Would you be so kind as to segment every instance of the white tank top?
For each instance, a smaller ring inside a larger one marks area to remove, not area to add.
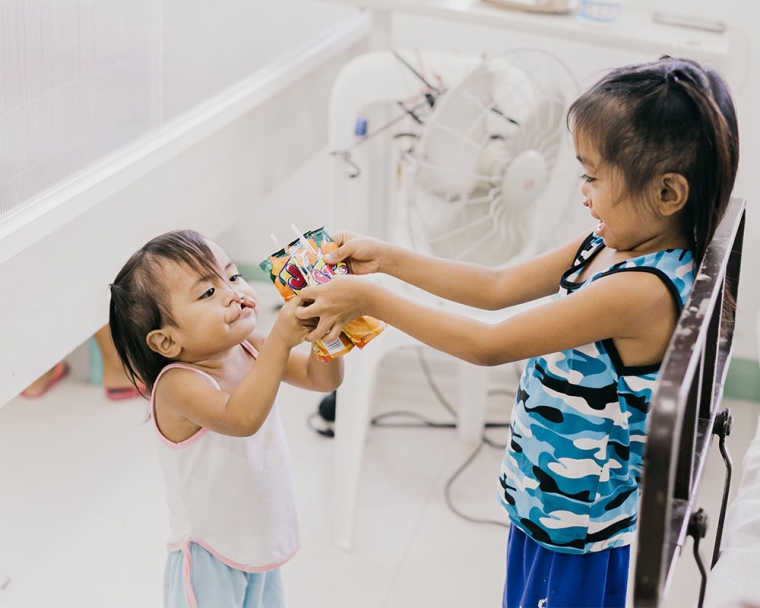
[[[300,547],[289,453],[276,403],[259,431],[251,437],[236,437],[219,434],[203,428],[187,440],[177,444],[166,439],[158,428],[155,412],[156,388],[163,374],[171,368],[189,369],[206,377],[217,389],[221,390],[216,380],[204,372],[184,364],[170,364],[161,371],[154,385],[151,401],[151,415],[157,438],[156,446],[165,481],[171,532],[167,547],[170,551],[185,550],[190,541],[201,545],[230,567],[250,572],[266,571],[279,567],[293,556]],[[243,346],[255,359],[257,353],[247,341]]]

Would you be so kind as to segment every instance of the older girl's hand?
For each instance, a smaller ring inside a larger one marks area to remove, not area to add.
[[[357,235],[350,232],[340,232],[333,236],[334,241],[339,245],[338,249],[325,256],[325,261],[332,263],[343,261],[347,263],[352,274],[360,275],[381,272],[383,264],[391,249],[391,245],[381,240],[366,236]]]
[[[327,283],[318,286],[302,289],[299,294],[303,304],[295,312],[296,317],[302,320],[319,318],[315,329],[306,336],[306,340],[312,342],[319,339],[329,341],[337,339],[344,325],[354,320],[365,313],[367,295],[372,286],[364,279],[349,275],[344,276],[337,276]]]

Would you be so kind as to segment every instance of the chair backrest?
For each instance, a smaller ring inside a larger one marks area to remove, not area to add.
[[[331,154],[327,230],[348,230],[396,241],[395,209],[397,184],[396,165],[398,156],[393,149],[394,134],[412,129],[405,126],[416,124],[408,112],[427,102],[416,99],[424,88],[420,79],[404,62],[417,67],[425,65],[425,75],[438,74],[449,87],[455,85],[480,62],[478,54],[423,50],[416,52],[375,51],[356,56],[341,68],[333,85],[330,102],[328,124],[328,149]],[[355,135],[357,117],[368,119],[366,136]],[[409,106],[398,106],[403,99]],[[394,146],[399,146],[405,140],[399,140]]]
[[[657,606],[664,600],[691,522],[695,522],[698,495],[722,397],[733,335],[735,313],[732,306],[724,309],[725,301],[736,302],[745,222],[745,200],[740,198],[732,198],[700,265],[693,288],[678,322],[661,367],[660,377],[652,398],[643,473],[638,548],[634,579],[634,606]],[[715,550],[717,554],[721,537],[718,533]]]

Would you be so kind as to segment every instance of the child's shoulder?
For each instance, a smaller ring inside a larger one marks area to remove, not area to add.
[[[178,444],[193,436],[202,427],[190,419],[186,414],[194,409],[193,404],[194,399],[203,399],[210,392],[218,394],[220,389],[218,383],[209,375],[202,371],[185,364],[171,364],[163,369],[154,387],[152,410],[155,422],[161,435],[170,442]]]
[[[187,364],[182,364],[172,363],[164,368],[157,378],[154,387],[154,395],[158,398],[172,398],[190,392],[195,391],[200,387],[212,387],[217,390],[221,390],[219,382],[208,373]]]

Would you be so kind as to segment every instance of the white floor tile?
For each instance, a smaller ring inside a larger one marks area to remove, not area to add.
[[[160,473],[157,469],[150,426],[144,422],[147,411],[144,400],[137,399],[115,403],[107,400],[101,388],[67,380],[39,400],[16,399],[0,411],[0,459],[10,473],[0,510],[3,543],[0,552],[0,571],[12,578],[0,603],[12,606],[147,606],[160,604],[165,539],[169,531]]]
[[[162,483],[154,451],[151,426],[142,423],[147,412],[143,400],[115,403],[107,401],[101,389],[69,378],[40,400],[17,399],[0,410],[0,457],[3,487],[0,498],[0,574],[12,577],[0,600],[0,606],[160,606],[165,542],[168,530]],[[284,385],[279,394],[280,411],[292,451],[303,549],[283,568],[288,605],[295,608],[428,607],[475,608],[500,605],[507,531],[494,525],[474,525],[455,516],[445,504],[443,493],[446,482],[472,452],[473,446],[460,442],[453,430],[370,428],[365,449],[357,513],[355,549],[350,554],[332,544],[330,526],[333,441],[315,434],[305,421],[317,409],[321,396]],[[504,519],[494,497],[502,450],[485,447],[454,485],[451,495],[458,509],[473,517]],[[408,355],[401,363],[389,360],[386,373],[410,376],[416,387],[403,389],[392,382],[377,396],[373,413],[408,407],[440,421],[451,416],[432,399],[421,375],[414,376]],[[739,483],[742,455],[754,433],[760,405],[728,401],[736,419],[729,445],[735,463],[734,481]],[[699,579],[688,542],[676,574],[666,606],[692,606],[697,598]],[[723,482],[723,467],[715,445],[707,468],[703,506],[717,514]],[[509,398],[495,395],[489,404],[488,419],[507,419]],[[505,432],[495,429],[488,434],[496,442],[505,442]],[[704,553],[711,547],[716,522],[712,522]]]

